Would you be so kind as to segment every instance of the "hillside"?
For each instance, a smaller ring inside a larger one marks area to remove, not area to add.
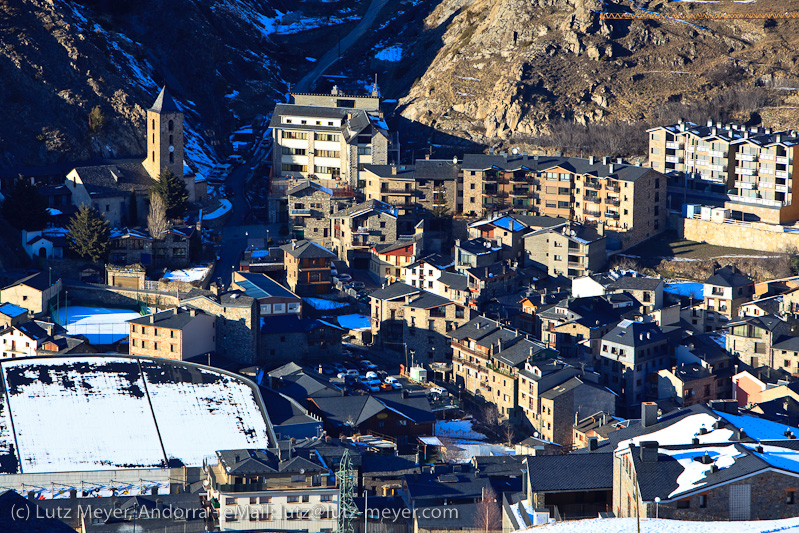
[[[794,96],[797,82],[797,39],[799,20],[714,20],[693,24],[663,21],[600,21],[599,11],[630,11],[630,4],[593,0],[443,0],[424,21],[426,32],[441,34],[441,43],[425,72],[400,102],[401,115],[446,133],[486,145],[536,144],[537,138],[582,124],[659,122],[685,116],[699,120],[710,118],[795,127],[799,124],[792,109],[799,100]],[[666,2],[655,0],[635,4],[649,10],[672,14],[705,11],[790,11],[791,3],[763,0],[747,3],[724,0],[720,2]],[[615,152],[641,151],[640,145],[632,151],[623,137]],[[417,47],[415,61],[424,60],[425,52]]]
[[[226,146],[218,144],[235,125],[237,112],[248,117],[260,111],[260,103],[279,97],[286,90],[269,41],[280,0],[220,0],[213,2],[198,0],[143,0],[136,2],[115,2],[111,0],[0,0],[0,75],[3,80],[0,103],[4,120],[0,122],[0,167],[40,165],[53,162],[136,155],[144,153],[144,111],[153,101],[160,85],[168,84],[187,114],[187,151],[195,163],[206,162]],[[98,133],[90,133],[88,115],[98,105],[106,121]]]

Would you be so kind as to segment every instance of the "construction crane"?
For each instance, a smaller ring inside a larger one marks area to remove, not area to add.
[[[753,12],[743,13],[711,12],[687,13],[670,15],[646,11],[639,12],[617,12],[619,13],[604,12],[600,13],[600,20],[649,19],[654,19],[669,20],[673,19],[685,21],[692,20],[714,20],[755,19],[799,19],[799,12],[785,12],[757,13]]]
[[[335,533],[354,533],[354,527],[353,520],[358,516],[358,511],[354,501],[354,497],[357,482],[354,471],[349,451],[346,448],[342,456],[339,468],[335,475],[339,490],[339,498],[338,521]]]

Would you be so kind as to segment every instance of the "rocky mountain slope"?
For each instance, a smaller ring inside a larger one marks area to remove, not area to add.
[[[272,54],[271,25],[282,0],[142,0],[124,3],[113,0],[0,0],[0,79],[4,80],[0,96],[0,167],[31,166],[55,162],[138,155],[144,153],[144,111],[153,101],[161,85],[167,83],[186,113],[187,152],[195,163],[209,163],[217,151],[225,150],[216,139],[224,139],[236,121],[237,112],[248,117],[263,111],[262,102],[281,97],[286,88]],[[89,112],[98,105],[106,121],[97,134],[89,131]]]
[[[519,143],[549,132],[555,123],[574,122],[581,124],[646,121],[659,121],[675,108],[700,110],[711,98],[727,119],[773,123],[796,127],[798,122],[790,109],[796,105],[793,88],[797,88],[799,20],[713,20],[692,24],[664,21],[600,21],[599,11],[630,11],[629,2],[610,3],[598,0],[442,0],[424,22],[427,32],[441,32],[441,44],[426,71],[399,103],[402,116],[455,136],[488,145]],[[726,0],[710,3],[653,1],[636,2],[639,7],[674,15],[689,12],[791,11],[791,2],[762,0],[748,4]],[[761,107],[760,117],[751,117],[751,110]]]

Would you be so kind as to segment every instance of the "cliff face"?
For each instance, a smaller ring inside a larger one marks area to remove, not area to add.
[[[270,56],[269,22],[276,12],[268,0],[141,0],[133,3],[101,0],[0,0],[0,79],[4,80],[0,96],[0,166],[31,166],[57,162],[144,154],[144,110],[152,104],[160,86],[167,83],[186,113],[188,156],[201,161],[220,149],[215,139],[225,139],[236,118],[231,107],[245,117],[262,111],[260,105],[284,93],[284,85]],[[89,112],[98,105],[106,120],[98,133],[89,130]]]
[[[552,121],[563,120],[587,123],[657,119],[665,103],[695,104],[719,96],[731,87],[791,85],[796,66],[795,44],[799,21],[727,20],[701,22],[702,26],[678,22],[654,21],[608,21],[599,19],[600,10],[629,11],[627,5],[590,0],[443,0],[424,22],[429,32],[446,25],[440,48],[424,74],[400,101],[401,115],[454,135],[485,144],[515,141],[548,132]],[[648,9],[670,13],[747,10],[746,4],[725,2],[721,4],[667,3],[656,1],[637,3]],[[766,110],[778,123],[792,120]],[[774,91],[780,102],[789,92]]]

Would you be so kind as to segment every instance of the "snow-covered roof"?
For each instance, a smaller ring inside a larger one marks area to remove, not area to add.
[[[253,384],[231,373],[194,364],[157,358],[91,355],[85,356],[3,360],[0,365],[7,391],[0,404],[0,473],[41,473],[110,470],[136,468],[196,467],[218,450],[240,448],[264,448],[273,443],[273,432],[258,392]]]

